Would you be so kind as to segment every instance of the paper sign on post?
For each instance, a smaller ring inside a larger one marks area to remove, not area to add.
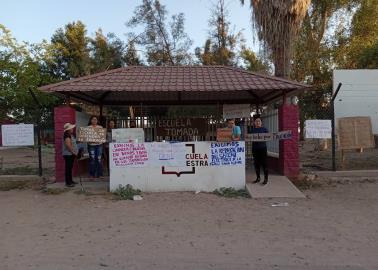
[[[144,132],[143,128],[122,128],[120,129],[112,129],[112,138],[113,142],[122,143],[128,143],[132,142],[137,143],[143,143],[145,139],[144,136]]]
[[[78,129],[78,133],[77,140],[80,142],[99,143],[99,144],[107,142],[106,141],[106,130],[105,128],[95,127],[97,128],[89,127],[79,127]]]
[[[9,125],[3,125],[1,126],[2,136],[2,145],[5,146],[33,146],[34,144],[34,125],[32,124],[13,124]]]
[[[305,123],[305,138],[315,138],[324,139],[331,138],[332,129],[331,124],[331,120],[306,120]]]

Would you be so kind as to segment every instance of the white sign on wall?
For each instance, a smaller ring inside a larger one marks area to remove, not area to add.
[[[222,187],[232,187],[236,189],[240,189],[245,187],[245,142],[239,142],[220,143],[214,142],[194,142],[178,143],[154,142],[153,143],[135,144],[124,144],[110,143],[110,190],[116,190],[120,184],[123,186],[129,184],[136,188],[146,191],[213,191]]]
[[[251,115],[250,116],[251,113],[250,104],[224,104],[223,107],[223,118],[228,119],[239,118],[250,117]]]
[[[114,142],[121,143],[128,143],[132,142],[139,143],[143,143],[145,139],[144,138],[144,132],[143,128],[121,128],[119,129],[112,129],[112,139]]]
[[[314,138],[325,139],[333,137],[332,136],[332,131],[331,120],[306,120],[305,123],[305,138],[309,138],[307,139]]]
[[[3,125],[1,126],[2,136],[2,145],[5,146],[33,146],[34,144],[34,125],[32,124],[13,124],[9,125]]]

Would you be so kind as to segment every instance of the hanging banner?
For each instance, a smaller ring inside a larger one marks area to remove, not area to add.
[[[33,146],[34,144],[34,125],[32,124],[12,124],[8,125],[3,125],[1,126],[2,138],[2,145],[5,146]]]
[[[115,143],[111,145],[111,161],[113,166],[118,167],[144,167],[147,163],[149,159],[147,149],[145,144],[141,143],[142,144],[124,143]]]
[[[121,128],[119,129],[112,129],[112,138],[113,142],[120,143],[128,143],[132,142],[137,143],[143,143],[145,139],[144,136],[144,132],[143,128]]]
[[[96,143],[101,144],[106,142],[106,130],[105,128],[97,127],[96,128],[90,127],[79,127],[78,130],[78,134],[77,139],[79,142],[83,142]]]
[[[251,108],[250,104],[224,104],[223,107],[223,118],[226,119],[242,118],[246,118],[251,117]]]
[[[212,142],[181,142],[175,143],[161,142],[157,142],[138,144],[110,143],[110,190],[116,190],[120,185],[124,186],[128,184],[143,191],[205,191],[210,192],[223,187],[232,187],[236,189],[240,189],[245,187],[245,142],[241,141],[239,142],[220,143]]]
[[[164,136],[162,137],[169,136],[206,136],[207,128],[207,119],[201,118],[183,118],[181,119],[161,119],[157,120],[157,136]]]

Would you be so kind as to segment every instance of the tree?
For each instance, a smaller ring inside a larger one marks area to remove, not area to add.
[[[50,46],[51,59],[49,62],[49,67],[52,75],[57,78],[64,79],[70,79],[90,74],[91,68],[90,52],[89,43],[90,39],[86,35],[86,27],[80,20],[66,25],[63,29],[59,28],[51,38],[51,48]]]
[[[268,62],[260,59],[256,55],[251,49],[244,47],[243,46],[240,55],[244,62],[244,67],[246,70],[256,72],[268,74],[270,73],[270,67]]]
[[[195,54],[200,63],[204,65],[223,65],[232,66],[237,64],[237,58],[236,60],[237,53],[236,48],[244,41],[241,32],[233,33],[230,28],[230,22],[228,18],[229,15],[224,0],[218,0],[211,10],[212,14],[209,20],[209,37],[206,41],[203,49],[199,48],[199,47],[195,49]]]
[[[59,99],[53,96],[40,92],[37,88],[43,84],[54,81],[45,70],[43,66],[45,50],[45,44],[36,44],[32,45],[26,44],[19,44],[15,38],[11,34],[11,32],[2,25],[0,25],[0,82],[1,96],[5,98],[0,100],[0,118],[11,117],[19,122],[30,123],[37,123],[37,117],[41,117],[41,123],[44,125],[51,125],[52,113],[52,107],[59,103]],[[29,90],[33,91],[42,107],[40,112],[38,107],[33,100]]]
[[[124,56],[124,62],[129,66],[135,66],[142,65],[142,61],[139,57],[135,46],[135,42],[133,40],[129,40],[128,45],[127,43],[127,48],[126,52]]]
[[[335,54],[336,63],[337,63],[339,67],[346,68],[365,68],[368,66],[372,67],[371,63],[374,63],[374,59],[369,60],[365,57],[374,56],[375,47],[378,42],[378,0],[359,0],[357,9],[353,16],[350,29],[348,29],[341,34],[340,35],[336,43],[337,52]]]
[[[164,5],[161,5],[160,0],[143,0],[143,3],[134,10],[134,15],[127,25],[131,27],[144,26],[144,31],[136,36],[133,32],[129,34],[131,38],[135,43],[144,47],[146,52],[147,62],[152,65],[181,65],[191,63],[191,54],[188,52],[192,42],[184,31],[184,23],[185,19],[183,13],[171,16],[171,20],[168,24],[166,17],[167,17],[167,12]]]
[[[250,5],[252,12],[252,23],[253,29],[257,32],[258,38],[262,41],[264,49],[266,52],[271,54],[275,69],[275,75],[281,77],[289,77],[290,71],[290,63],[292,51],[292,47],[303,20],[310,4],[310,0],[250,0]],[[245,0],[240,0],[243,5]]]
[[[98,29],[95,34],[95,38],[90,40],[91,46],[91,73],[94,73],[104,71],[111,69],[118,68],[124,66],[124,60],[125,46],[123,42],[116,35],[112,33],[107,34],[107,36],[104,35],[101,29]]]

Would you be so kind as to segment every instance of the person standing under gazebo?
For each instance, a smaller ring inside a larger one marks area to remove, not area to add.
[[[265,141],[256,141],[252,142],[252,153],[254,161],[254,165],[257,178],[256,179],[253,183],[257,183],[260,182],[260,167],[264,168],[263,169],[264,175],[264,180],[261,184],[266,185],[268,182],[268,178],[267,157],[267,146]],[[262,121],[259,115],[256,115],[252,118],[254,118],[254,125],[252,129],[252,133],[269,133],[268,129],[264,127],[263,128]]]
[[[64,126],[63,145],[62,150],[62,154],[65,161],[65,185],[68,187],[72,187],[77,183],[73,181],[72,172],[74,161],[78,153],[78,149],[75,136],[73,134],[73,130],[76,126],[70,123],[66,123]]]
[[[98,178],[103,176],[102,158],[103,146],[101,143],[88,142],[89,164],[89,174],[91,178]],[[97,116],[91,116],[89,121],[88,126],[94,128],[102,128],[102,126],[98,124],[98,120]]]

